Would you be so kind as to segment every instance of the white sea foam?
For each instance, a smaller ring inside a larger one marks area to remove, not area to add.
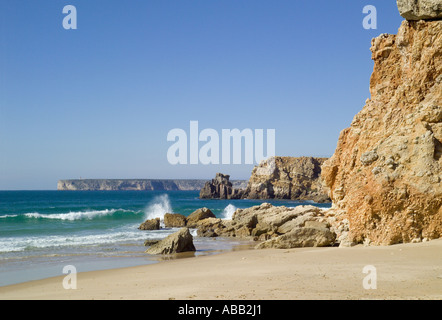
[[[74,212],[55,214],[50,214],[30,213],[26,213],[25,216],[29,218],[44,219],[68,220],[70,221],[86,219],[92,219],[98,217],[106,216],[114,214],[114,213],[119,210],[115,209],[107,209],[103,210],[96,210],[86,211]]]
[[[4,215],[0,216],[0,218],[13,218],[19,216],[17,215]]]
[[[234,213],[237,209],[234,205],[230,204],[226,206],[221,214],[221,218],[227,220],[231,220],[233,216]]]
[[[161,195],[154,198],[145,209],[145,219],[153,219],[160,218],[161,223],[163,223],[163,221],[165,213],[173,213],[173,211],[171,203],[168,194],[163,194],[165,195]]]
[[[21,214],[11,214],[1,215],[0,219],[14,218],[21,217],[25,217],[31,219],[42,219],[63,220],[67,220],[71,221],[78,220],[90,220],[96,218],[113,215],[117,212],[119,213],[124,212],[135,214],[139,214],[143,211],[135,211],[123,209],[106,209],[102,210],[94,210],[82,211],[63,213],[57,213],[45,214],[37,212],[33,212]]]
[[[143,243],[144,240],[149,239],[161,239],[170,234],[171,230],[165,230],[150,232],[143,232],[136,229],[136,225],[122,228],[113,232],[85,235],[80,233],[71,235],[58,235],[19,237],[14,237],[0,238],[0,252],[12,252],[59,247],[64,247],[93,246],[115,244],[126,242]]]

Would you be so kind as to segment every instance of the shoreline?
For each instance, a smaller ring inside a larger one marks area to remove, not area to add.
[[[5,300],[23,299],[64,300],[74,299],[87,300],[127,299],[162,300],[174,299],[181,300],[240,300],[244,299],[253,300],[339,299],[442,299],[442,238],[428,242],[403,244],[388,246],[358,246],[350,248],[327,247],[317,248],[246,250],[233,251],[198,257],[161,261],[155,264],[97,271],[81,272],[77,274],[77,289],[65,290],[62,284],[65,276],[61,276],[0,287],[0,299]],[[364,289],[363,280],[368,275],[363,273],[363,268],[368,265],[376,267],[377,289]]]
[[[111,249],[102,248],[100,252],[78,253],[70,253],[66,251],[55,253],[22,258],[15,258],[16,262],[12,261],[12,266],[5,263],[0,260],[0,268],[4,267],[0,273],[0,288],[13,285],[17,285],[29,282],[44,280],[59,276],[65,276],[62,271],[65,266],[74,266],[78,274],[88,272],[110,270],[140,266],[145,266],[160,263],[164,261],[187,258],[193,258],[220,254],[226,252],[249,249],[254,247],[256,243],[250,240],[220,237],[215,240],[214,238],[194,237],[194,242],[197,246],[197,250],[193,252],[187,252],[171,255],[152,255],[144,253],[147,247],[138,243],[128,243],[115,245],[110,247]],[[121,248],[128,247],[128,251],[114,251],[118,253],[112,255],[108,255],[103,251],[114,249],[116,245]],[[27,267],[21,266],[19,261],[27,261]],[[13,269],[14,262],[16,269]]]

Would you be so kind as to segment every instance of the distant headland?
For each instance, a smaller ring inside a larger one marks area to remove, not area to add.
[[[57,186],[57,190],[82,191],[93,191],[100,190],[107,191],[130,190],[144,191],[159,190],[172,190],[195,191],[199,191],[208,180],[190,179],[72,179],[70,180],[59,180]],[[231,180],[232,184],[237,188],[246,188],[247,184],[247,180]]]

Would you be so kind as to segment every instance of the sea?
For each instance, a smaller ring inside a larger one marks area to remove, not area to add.
[[[307,204],[328,208],[331,204],[323,204],[285,200],[223,200],[199,199],[199,191],[0,191],[0,286],[64,275],[67,265],[72,272],[72,266],[79,272],[119,268],[157,263],[165,259],[174,259],[182,256],[155,256],[145,253],[144,241],[148,239],[163,239],[179,229],[164,228],[154,231],[138,230],[139,225],[147,219],[158,218],[162,219],[165,213],[179,213],[187,216],[199,208],[208,207],[218,218],[230,219],[237,208],[246,208],[266,202],[279,206],[293,207]],[[192,230],[196,252],[183,256],[187,258],[197,258],[201,256],[253,247],[253,241],[223,238],[204,238],[196,236],[196,230]]]

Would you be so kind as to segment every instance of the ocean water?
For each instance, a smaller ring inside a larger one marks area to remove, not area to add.
[[[198,198],[200,192],[194,191],[0,191],[0,286],[55,276],[63,275],[63,268],[68,265],[74,266],[78,272],[124,267],[155,263],[163,258],[145,254],[144,240],[149,239],[161,239],[178,230],[164,228],[157,231],[146,231],[138,230],[138,226],[147,219],[158,217],[162,219],[165,213],[180,213],[187,216],[198,208],[207,207],[219,218],[230,219],[237,208],[245,208],[265,202],[260,200],[204,200]],[[196,257],[251,246],[250,242],[223,238],[212,239],[195,237],[194,242],[197,251],[191,255]],[[320,204],[292,201],[267,201],[275,205],[283,205],[291,207],[303,204],[310,204],[329,208],[330,204]],[[191,230],[195,236],[197,231]]]

